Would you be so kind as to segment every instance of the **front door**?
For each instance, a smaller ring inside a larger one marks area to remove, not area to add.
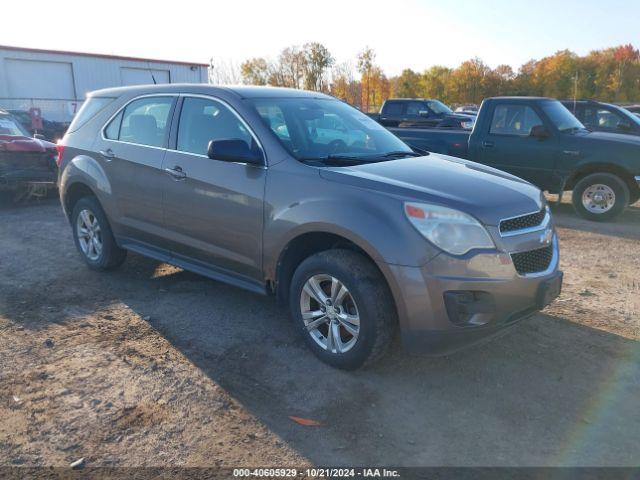
[[[553,188],[553,174],[558,157],[558,143],[551,130],[542,119],[540,114],[530,106],[517,103],[496,104],[489,129],[477,151],[477,158],[479,162],[507,172],[524,179],[543,189]],[[532,137],[530,133],[533,126],[546,125],[550,136],[545,138]]]
[[[163,163],[165,174],[163,199],[165,224],[171,241],[173,254],[177,259],[200,263],[203,267],[216,269],[222,273],[239,274],[252,280],[261,280],[263,211],[263,197],[267,169],[259,166],[210,159],[206,156],[209,141],[224,139],[241,139],[254,148],[259,148],[255,139],[244,122],[225,104],[212,98],[185,96],[182,101],[177,129],[175,148],[168,150]]]

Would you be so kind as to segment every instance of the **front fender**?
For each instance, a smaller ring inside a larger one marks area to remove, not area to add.
[[[340,236],[356,244],[378,263],[412,266],[422,266],[439,253],[437,249],[429,244],[414,228],[404,216],[402,200],[391,195],[325,180],[318,175],[295,182],[287,182],[289,188],[277,188],[278,179],[271,177],[267,186],[266,216],[263,241],[264,249],[264,270],[268,278],[274,278],[280,254],[293,239],[307,233],[328,233]]]

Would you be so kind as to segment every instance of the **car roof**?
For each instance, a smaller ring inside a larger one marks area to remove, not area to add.
[[[511,100],[522,101],[542,101],[557,100],[551,97],[533,96],[498,96],[496,97],[491,97],[487,99],[492,100],[502,100],[502,101],[506,100],[513,101]]]
[[[426,98],[389,98],[385,101],[434,101],[434,99]]]
[[[86,96],[112,96],[174,93],[211,94],[230,92],[235,94],[241,98],[313,98],[334,99],[334,97],[318,92],[288,88],[264,86],[217,86],[205,84],[165,84],[161,85],[140,85],[124,87],[109,88],[91,92]]]

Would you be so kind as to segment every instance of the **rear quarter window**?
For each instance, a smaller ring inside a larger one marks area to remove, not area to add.
[[[109,104],[116,99],[112,97],[88,97],[78,112],[73,119],[68,129],[68,132],[73,132],[77,130],[88,121]]]

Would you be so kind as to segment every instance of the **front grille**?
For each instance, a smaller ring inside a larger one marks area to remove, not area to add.
[[[523,275],[545,271],[550,265],[553,255],[553,244],[539,249],[524,252],[511,254],[511,257],[518,274]]]
[[[547,210],[543,209],[540,211],[535,213],[500,221],[500,233],[506,233],[538,226],[543,222]]]

